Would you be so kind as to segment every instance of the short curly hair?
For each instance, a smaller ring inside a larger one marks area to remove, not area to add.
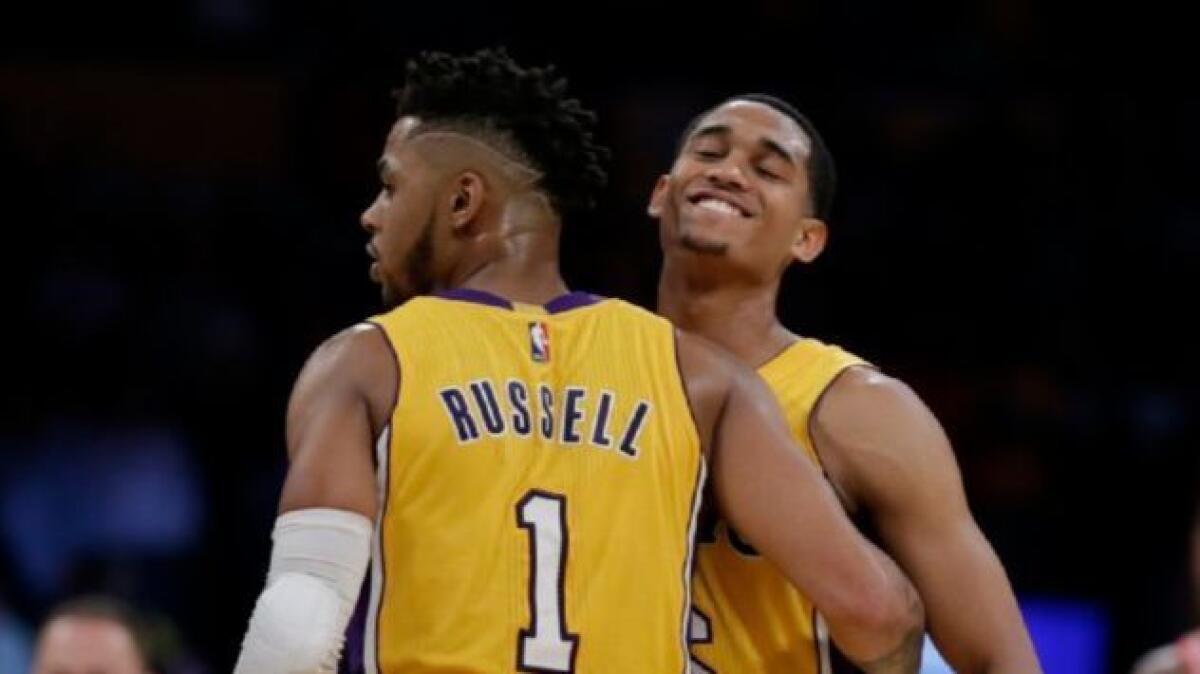
[[[399,117],[412,116],[429,125],[473,133],[485,141],[500,142],[543,175],[538,185],[546,192],[560,215],[592,208],[607,179],[603,165],[611,153],[594,140],[595,114],[566,94],[567,80],[557,75],[554,66],[526,68],[516,63],[502,47],[463,56],[426,51],[407,63],[404,84],[394,92]]]

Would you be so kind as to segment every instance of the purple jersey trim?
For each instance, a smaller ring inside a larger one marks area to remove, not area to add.
[[[445,299],[468,302],[510,310],[514,308],[512,303],[507,299],[486,291],[470,288],[456,288],[436,292],[436,296]],[[550,314],[555,314],[590,305],[600,301],[600,297],[581,291],[575,291],[556,297],[545,304],[543,308]]]
[[[480,290],[468,288],[454,288],[437,292],[436,296],[446,299],[469,302],[511,310],[513,306],[508,300],[488,292]]]
[[[562,295],[551,300],[544,305],[544,309],[551,314],[555,314],[581,307],[590,305],[600,301],[600,298],[587,292],[576,291]]]
[[[364,674],[364,660],[363,656],[369,598],[370,593],[369,584],[369,571],[360,592],[359,598],[345,634],[345,641],[344,654],[339,664],[338,674]]]

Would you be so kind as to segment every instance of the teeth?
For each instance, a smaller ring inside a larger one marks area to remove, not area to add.
[[[715,198],[704,198],[697,203],[697,206],[703,208],[724,214],[740,216],[741,212],[737,208],[726,202]]]

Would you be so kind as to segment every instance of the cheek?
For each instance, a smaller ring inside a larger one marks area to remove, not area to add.
[[[793,195],[789,193],[783,198],[776,198],[767,203],[764,214],[764,238],[770,239],[772,245],[790,247],[797,232],[797,227],[806,216],[806,211],[796,200]]]
[[[383,220],[383,224],[380,235],[382,242],[389,250],[393,249],[403,241],[404,226],[402,222],[392,213],[385,210]]]
[[[677,208],[682,201],[685,188],[690,178],[689,174],[677,164],[668,175],[657,184],[651,198],[657,197],[658,204],[664,209]]]
[[[393,249],[407,247],[419,232],[415,231],[420,228],[413,221],[410,208],[402,208],[394,202],[382,210],[382,220],[384,224],[381,234],[385,244]]]
[[[790,256],[791,237],[792,228],[786,225],[782,215],[775,213],[764,213],[765,219],[746,232],[746,248],[751,251],[754,257],[764,263],[769,259],[773,265],[776,258],[782,259]]]
[[[404,223],[391,219],[382,227],[378,236],[377,247],[380,253],[380,266],[383,273],[390,278],[395,279],[402,276],[408,256],[413,244],[409,239],[408,231],[409,227]]]

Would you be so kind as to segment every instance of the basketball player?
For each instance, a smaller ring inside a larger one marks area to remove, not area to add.
[[[931,634],[957,672],[1037,672],[1039,667],[1003,568],[969,513],[951,448],[936,419],[909,388],[839,348],[796,335],[782,325],[774,311],[782,275],[792,262],[810,263],[823,251],[834,184],[833,160],[813,126],[789,104],[770,96],[737,96],[699,115],[685,131],[671,172],[658,180],[648,210],[659,222],[664,258],[658,297],[660,313],[684,329],[705,336],[757,370],[783,406],[793,435],[811,460],[823,470],[849,514],[868,517],[887,549],[912,577],[927,607]],[[701,532],[692,636],[698,670],[730,674],[745,672],[812,674],[829,670],[822,629],[811,602],[743,540],[740,526],[723,523]]]
[[[568,291],[557,269],[560,217],[588,205],[604,178],[591,132],[593,120],[550,69],[523,69],[499,51],[468,56],[426,55],[412,62],[379,166],[382,190],[361,218],[370,239],[371,270],[391,311],[334,337],[316,351],[299,376],[288,410],[289,471],[282,495],[267,586],[256,604],[236,673],[331,672],[338,661],[342,632],[372,556],[364,668],[381,674],[543,672],[670,674],[686,671],[692,541],[706,470],[727,516],[827,612],[835,636],[869,672],[913,672],[919,659],[922,608],[905,576],[856,532],[813,466],[794,447],[769,393],[753,374],[702,341],[675,331],[666,320],[622,302]]]

